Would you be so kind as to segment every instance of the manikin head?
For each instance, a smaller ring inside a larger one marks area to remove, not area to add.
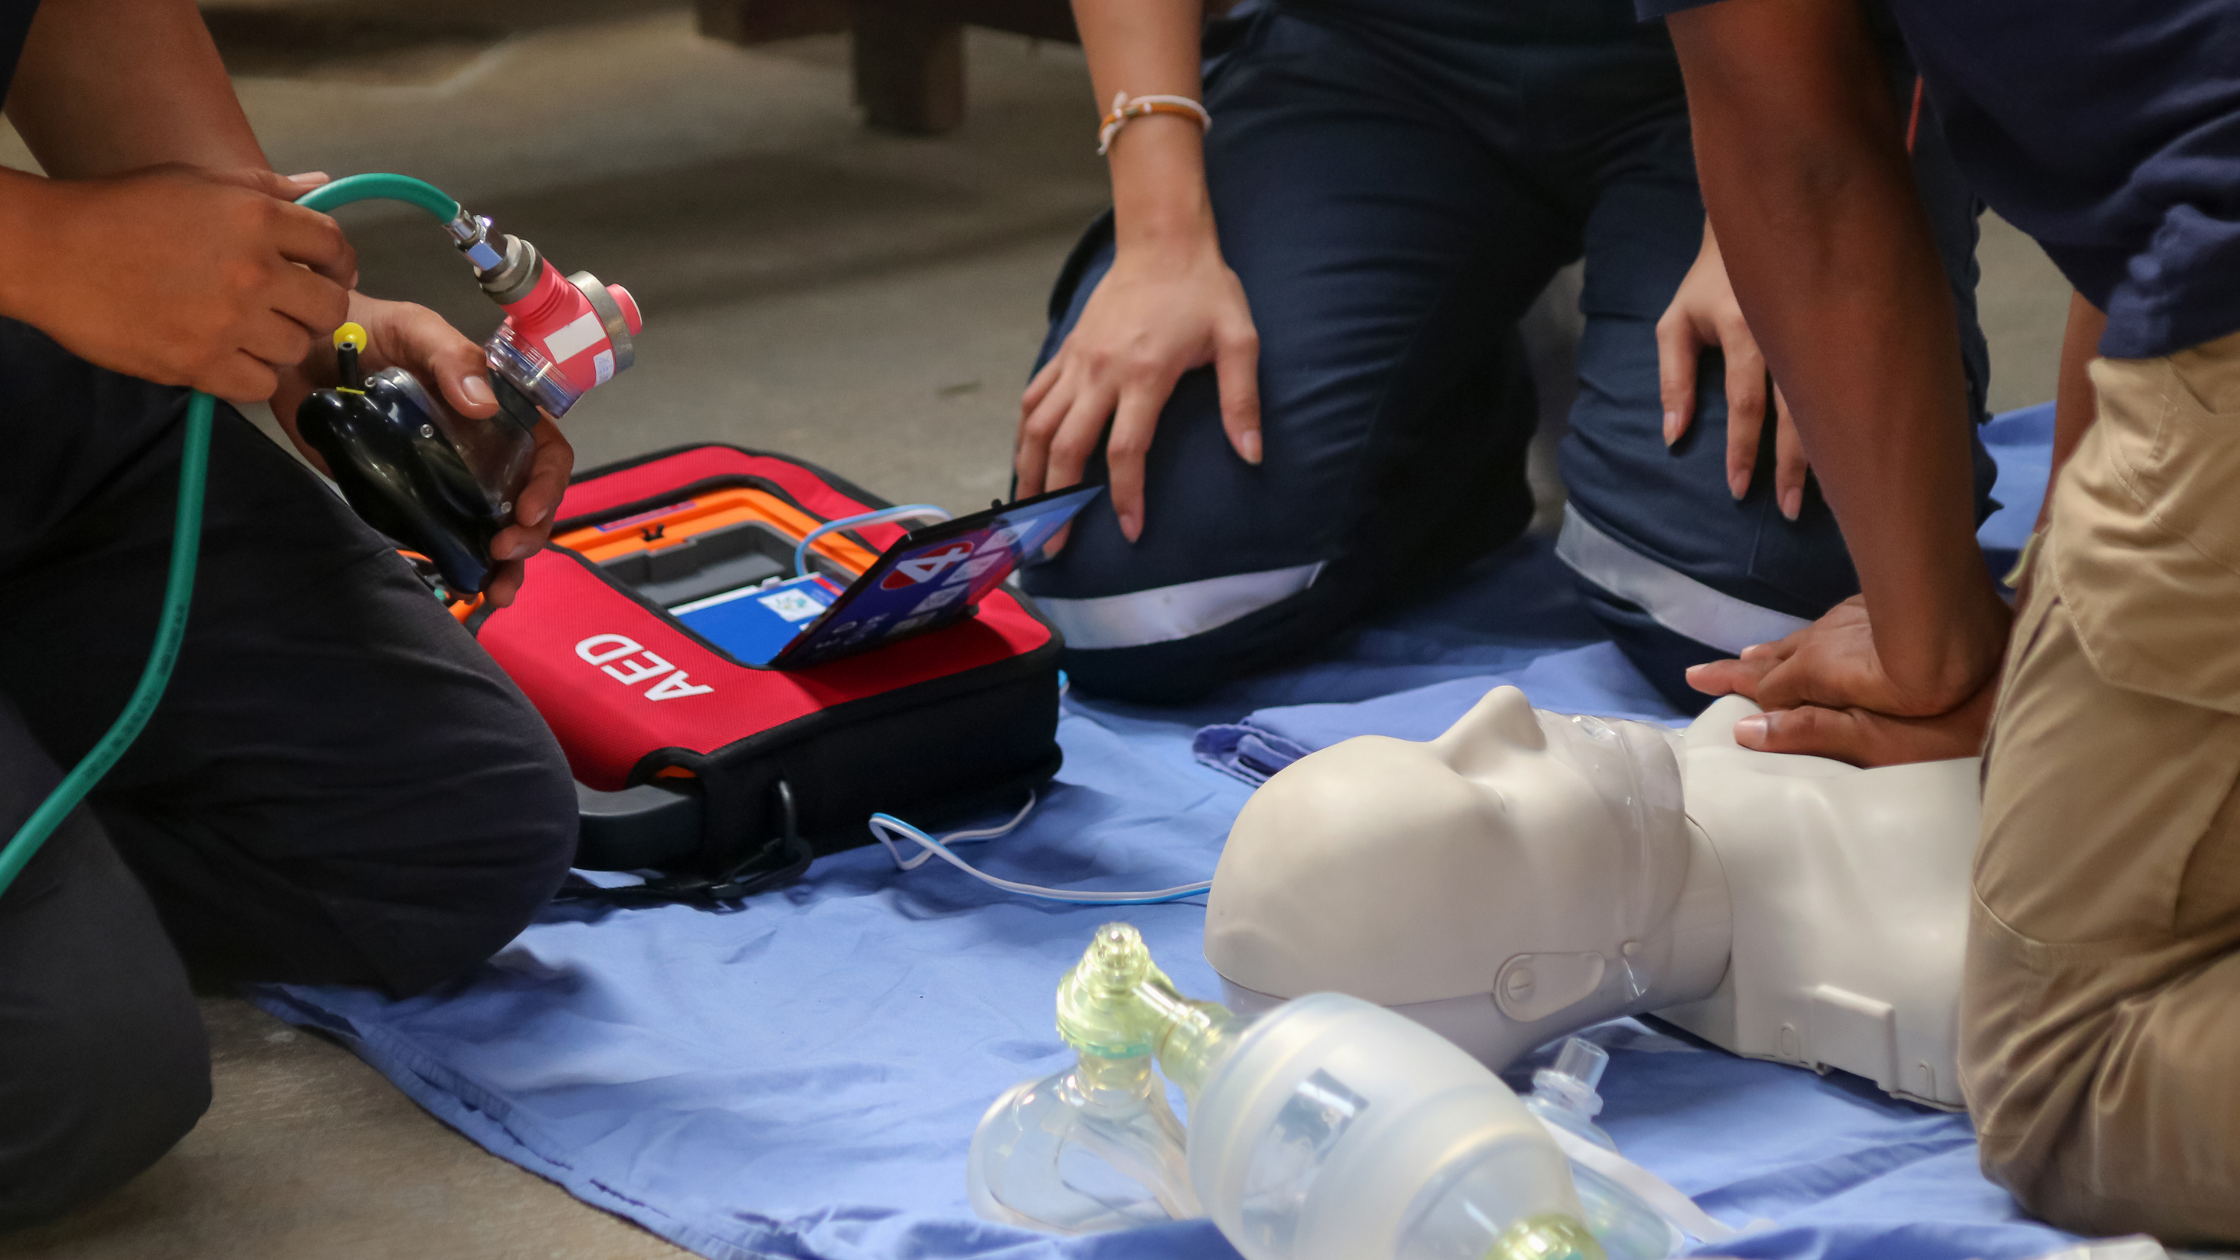
[[[1310,991],[1334,990],[1404,1009],[1497,1066],[1559,1032],[1602,1018],[1700,996],[1716,984],[1725,961],[1726,907],[1715,859],[1700,860],[1684,814],[1676,735],[1647,724],[1536,712],[1517,688],[1496,688],[1443,735],[1427,744],[1369,735],[1315,753],[1272,777],[1246,805],[1230,834],[1209,900],[1205,950],[1235,1004],[1251,1009]],[[1692,911],[1675,919],[1685,893]]]

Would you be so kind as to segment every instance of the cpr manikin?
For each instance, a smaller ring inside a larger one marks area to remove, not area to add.
[[[1976,759],[1863,770],[1823,759],[1753,752],[1734,744],[1733,723],[1757,708],[1737,696],[1719,701],[1682,734],[1640,723],[1536,712],[1516,688],[1497,688],[1444,734],[1426,744],[1368,735],[1322,750],[1279,772],[1253,796],[1234,825],[1210,894],[1205,947],[1233,1008],[1252,1012],[1301,994],[1335,990],[1402,1010],[1496,1068],[1564,1033],[1613,1017],[1652,1011],[1740,1055],[1861,1074],[1891,1093],[1950,1107],[1963,1105],[1955,1070],[1958,993],[1978,808]]]

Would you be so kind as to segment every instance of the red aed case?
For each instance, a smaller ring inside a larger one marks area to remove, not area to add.
[[[805,837],[819,853],[869,843],[867,816],[882,811],[931,820],[1016,800],[1058,770],[1058,632],[1026,603],[1000,585],[981,594],[973,617],[859,654],[783,671],[744,663],[690,629],[667,608],[787,573],[795,544],[813,526],[890,505],[824,470],[783,456],[715,444],[666,451],[578,474],[562,502],[552,545],[532,558],[517,601],[483,620],[477,636],[551,725],[570,761],[585,808],[581,868],[660,870],[699,875],[688,890],[727,895],[743,870],[768,870],[787,854],[806,862]],[[813,567],[846,585],[904,530],[880,523],[826,534],[813,544]]]

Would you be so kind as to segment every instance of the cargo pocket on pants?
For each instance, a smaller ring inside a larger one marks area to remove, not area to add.
[[[2092,369],[2099,414],[2054,488],[2046,561],[2095,671],[2111,685],[2240,715],[2240,415],[2240,411],[2210,409],[2240,399],[2240,337],[2233,337],[2161,360],[2096,360]]]

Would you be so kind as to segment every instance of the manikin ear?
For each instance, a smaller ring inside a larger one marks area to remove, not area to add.
[[[1432,744],[1441,759],[1463,776],[1493,768],[1517,751],[1544,751],[1547,739],[1525,695],[1515,686],[1503,686],[1492,690]]]

